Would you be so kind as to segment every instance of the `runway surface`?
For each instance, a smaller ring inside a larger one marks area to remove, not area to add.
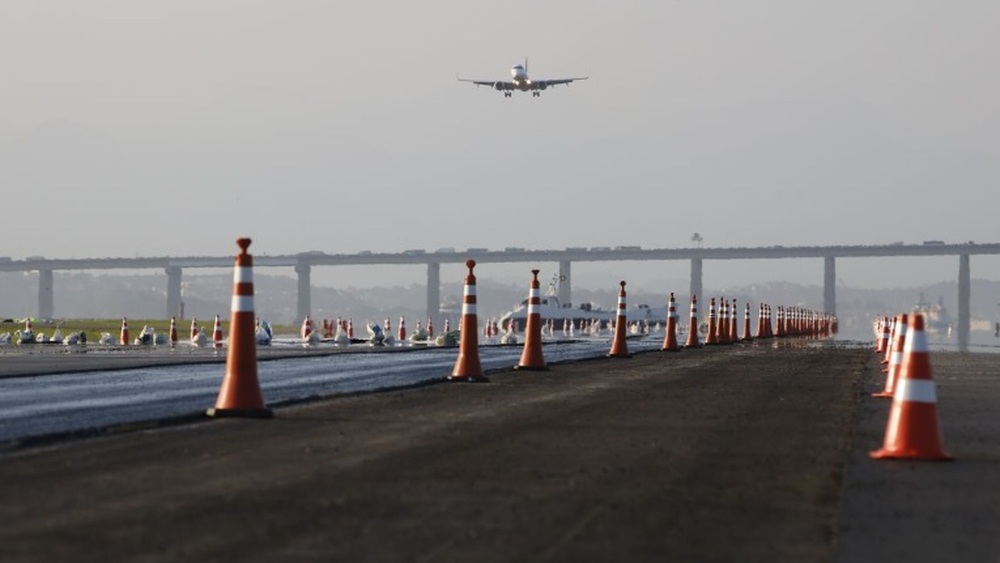
[[[193,420],[186,423],[8,450],[0,458],[0,561],[176,560],[417,561],[995,561],[1000,553],[1000,451],[995,406],[1000,398],[996,355],[945,353],[932,355],[944,441],[955,462],[871,461],[866,453],[881,446],[890,402],[869,395],[885,386],[878,359],[867,347],[786,339],[668,353],[642,352],[632,358],[571,361],[542,372],[495,371],[486,384],[440,383],[383,392],[345,395],[275,408],[275,420]]]
[[[216,402],[225,370],[226,351],[188,347],[75,347],[35,346],[8,347],[0,357],[0,416],[0,446],[103,431],[109,427],[153,421],[199,417]],[[363,344],[342,347],[328,344],[307,347],[289,342],[258,349],[258,376],[266,403],[274,406],[323,396],[416,386],[442,380],[450,375],[458,356],[458,347],[404,345],[373,347]],[[548,339],[544,345],[546,361],[555,363],[605,355],[611,346],[607,338],[580,339]],[[480,362],[484,370],[510,368],[518,363],[523,346],[487,344],[479,347]],[[630,350],[650,350],[662,347],[662,336],[629,338]]]

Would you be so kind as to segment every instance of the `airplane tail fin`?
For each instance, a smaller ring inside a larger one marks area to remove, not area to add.
[[[525,59],[524,70],[525,68],[525,73],[527,76],[531,76],[530,75],[528,72],[528,56],[526,56]]]

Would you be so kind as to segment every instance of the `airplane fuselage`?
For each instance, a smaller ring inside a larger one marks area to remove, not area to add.
[[[523,65],[517,64],[512,67],[510,73],[511,73],[512,81],[516,89],[523,91],[527,91],[531,90],[531,82]]]

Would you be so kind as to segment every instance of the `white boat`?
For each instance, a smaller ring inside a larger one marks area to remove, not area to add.
[[[555,293],[554,286],[550,285],[548,291],[540,299],[539,311],[542,322],[553,321],[555,330],[562,330],[565,323],[570,320],[574,331],[600,323],[597,328],[606,329],[617,319],[617,310],[603,308],[593,303],[583,303],[576,307],[561,304]],[[666,306],[659,312],[655,312],[648,305],[640,304],[626,310],[627,322],[631,325],[638,324],[647,326],[662,325],[666,324]],[[525,299],[512,310],[501,314],[499,325],[505,329],[512,320],[517,331],[524,331],[528,312],[528,299]]]
[[[917,303],[911,310],[911,314],[917,314],[924,317],[925,331],[931,334],[940,334],[950,336],[952,331],[953,324],[950,315],[943,305],[943,298],[939,298],[939,303],[932,305],[926,302],[924,298],[924,294],[920,292],[920,297]]]

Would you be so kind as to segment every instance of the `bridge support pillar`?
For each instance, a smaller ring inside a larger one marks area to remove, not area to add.
[[[181,301],[181,290],[182,268],[175,266],[170,266],[164,269],[167,276],[166,309],[166,319],[175,316],[180,319],[183,319],[183,313]]]
[[[311,314],[311,266],[307,264],[299,263],[295,268],[298,283],[297,290],[297,319],[293,320],[293,324],[301,322],[306,316]]]
[[[831,256],[824,257],[824,312],[831,315],[836,315],[836,270],[835,257]]]
[[[970,258],[968,254],[960,254],[959,259],[958,290],[957,342],[959,351],[967,352],[969,345],[971,308],[970,305],[971,285],[970,280]]]
[[[53,318],[54,312],[54,301],[53,294],[54,276],[52,270],[39,270],[38,303],[38,317],[44,319],[49,319]]]
[[[559,261],[559,273],[557,291],[557,298],[562,306],[572,306],[572,298],[571,293],[572,289],[571,274],[571,261]]]
[[[690,294],[697,296],[699,304],[707,302],[702,294],[703,284],[703,264],[701,258],[692,258],[691,261],[690,288]],[[700,305],[699,310],[707,310],[707,305]]]
[[[427,290],[426,309],[427,317],[433,324],[436,330],[441,330],[443,323],[440,313],[440,263],[436,263],[432,262],[427,264]]]

